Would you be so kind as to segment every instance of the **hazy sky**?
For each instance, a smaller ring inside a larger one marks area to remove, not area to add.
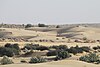
[[[0,0],[0,23],[28,23],[36,24],[38,23],[55,24],[59,24],[76,23],[81,23],[79,22],[86,23],[86,22],[91,23],[100,22],[100,0]]]

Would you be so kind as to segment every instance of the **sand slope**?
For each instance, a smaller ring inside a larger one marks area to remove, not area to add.
[[[71,60],[63,60],[61,61],[57,61],[44,63],[34,64],[16,64],[4,65],[0,65],[0,67],[100,67],[100,65],[98,65],[90,63],[83,62],[79,61]]]

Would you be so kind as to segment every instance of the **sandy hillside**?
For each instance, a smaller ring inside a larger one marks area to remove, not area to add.
[[[56,41],[57,36],[58,37],[60,41],[67,41],[68,38],[73,39],[82,39],[84,37],[88,38],[86,39],[96,40],[100,40],[100,29],[98,28],[88,27],[78,26],[80,27],[76,27],[62,28],[38,28],[40,27],[31,28],[27,30],[21,29],[7,28],[0,28],[0,29],[4,29],[4,31],[5,33],[9,32],[13,33],[9,35],[5,34],[3,34],[5,35],[0,34],[1,35],[4,37],[30,37],[29,40],[34,40],[32,41],[37,40],[43,39],[52,40]],[[61,38],[66,37],[63,39]],[[59,34],[58,36],[56,35]]]
[[[44,63],[36,64],[15,64],[5,65],[1,65],[0,67],[100,67],[100,65],[93,64],[79,61],[71,60],[63,60],[61,61],[56,61]]]

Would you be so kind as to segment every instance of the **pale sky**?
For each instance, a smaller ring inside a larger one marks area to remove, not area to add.
[[[99,24],[100,20],[100,0],[0,0],[0,23],[22,23],[20,24],[27,23],[25,24],[29,23],[34,24],[40,23],[51,24],[60,24],[77,23],[93,23],[98,22]]]

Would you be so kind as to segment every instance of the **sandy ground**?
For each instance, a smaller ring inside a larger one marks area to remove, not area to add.
[[[24,44],[29,44],[34,43],[32,44],[37,44],[45,46],[49,46],[58,45],[67,45],[68,47],[72,47],[73,45],[73,47],[77,45],[81,47],[82,46],[88,46],[92,47],[97,46],[99,45],[100,47],[100,44],[98,43],[70,43],[58,42],[53,43],[51,42],[0,42],[0,46],[3,46],[7,43],[12,43],[10,44],[18,43],[20,47],[22,47],[26,45]]]
[[[0,65],[0,67],[100,67],[100,65],[93,64],[80,61],[72,60],[64,60],[60,61],[56,61],[44,63],[34,64],[24,64],[26,63],[20,64],[14,64],[4,65]]]
[[[90,63],[82,62],[83,61],[71,60],[64,60],[60,61],[56,61],[44,63],[36,64],[28,64],[18,63],[6,65],[0,65],[0,67],[100,67],[100,64],[98,65]],[[56,31],[48,32],[43,32],[37,31],[39,32],[26,30],[20,29],[9,29],[3,28],[6,29],[5,31],[14,33],[10,36],[35,36],[39,35],[38,36],[37,38],[32,38],[32,40],[42,39],[53,40],[53,39],[56,40],[56,33],[57,35]],[[66,29],[62,30],[65,31],[61,33],[64,34],[80,34],[72,37],[73,38],[81,38],[86,37],[90,39],[94,39],[96,40],[100,38],[100,30],[95,28],[90,28],[80,27],[76,27],[74,28],[73,28],[69,30],[64,30]],[[59,42],[0,42],[0,46],[3,46],[7,43],[18,43],[20,47],[22,47],[26,44],[28,43],[39,44],[45,46],[60,45],[67,45],[69,47],[73,46],[73,47],[77,45],[80,46],[88,46],[93,47],[99,45],[100,45],[99,43],[75,43]],[[20,58],[15,61],[19,61],[22,59]],[[8,35],[5,35],[6,38]],[[62,40],[61,38],[60,40]],[[66,38],[65,40],[67,40]],[[65,32],[66,31],[68,32]]]

